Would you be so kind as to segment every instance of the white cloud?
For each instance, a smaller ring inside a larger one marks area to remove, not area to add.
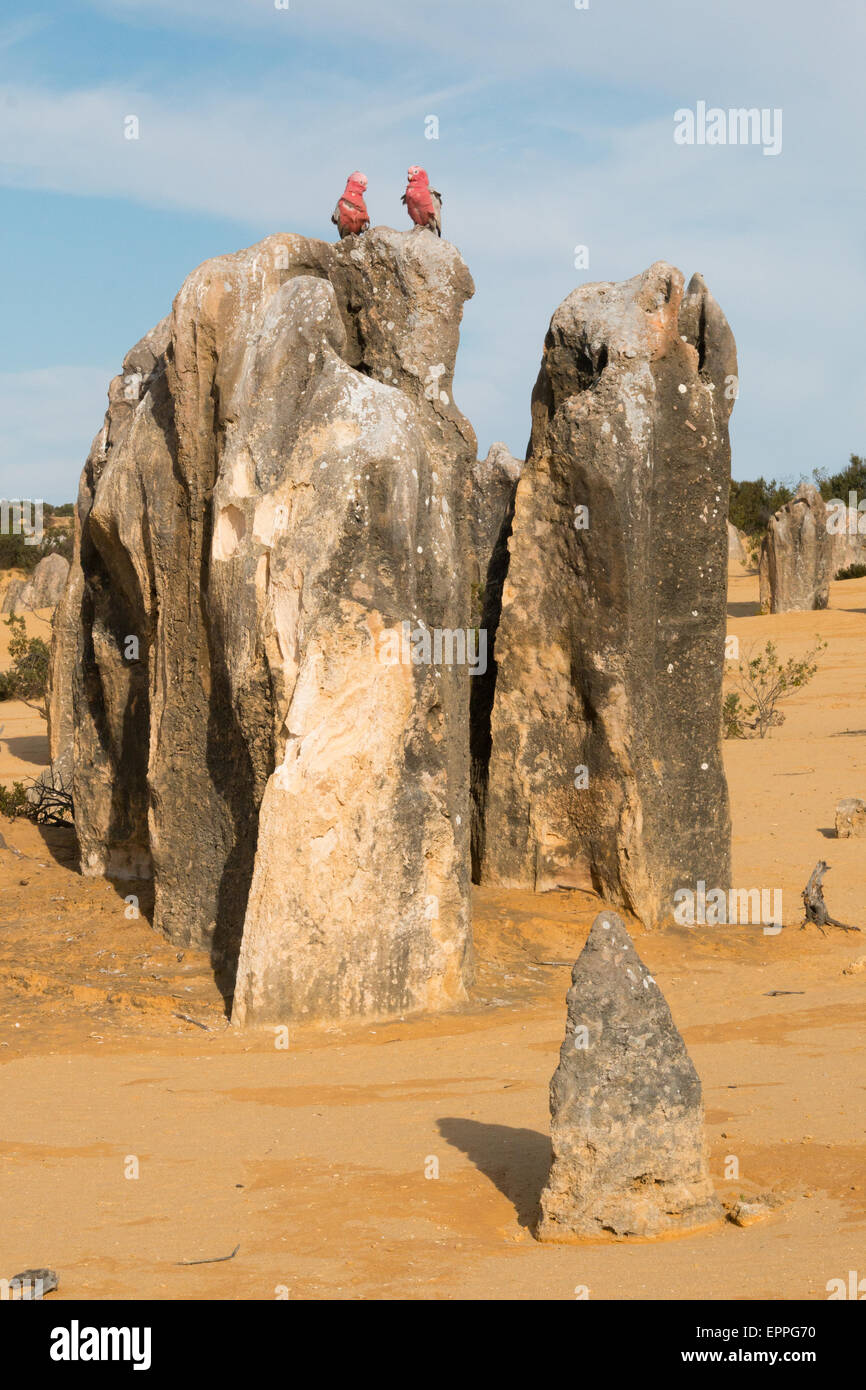
[[[327,45],[353,37],[359,47],[375,43],[404,57],[443,56],[455,70],[461,65],[524,79],[542,70],[561,83],[568,72],[645,92],[694,92],[696,97],[757,106],[778,104],[780,92],[793,93],[810,83],[816,102],[824,95],[858,104],[866,19],[861,9],[849,0],[823,0],[819,14],[810,0],[734,0],[702,10],[689,0],[590,0],[590,8],[577,11],[570,0],[470,0],[364,0],[289,0],[289,10],[276,10],[273,0],[147,0],[89,0],[95,10],[131,24],[153,28],[180,28],[190,32],[232,32],[277,44],[300,35]]]
[[[529,400],[548,319],[559,301],[580,281],[629,277],[660,258],[703,273],[732,323],[740,348],[742,393],[734,419],[738,472],[798,470],[857,447],[863,421],[853,372],[859,329],[850,305],[863,299],[860,193],[852,174],[859,158],[859,120],[850,119],[859,86],[858,12],[829,0],[818,26],[782,0],[733,0],[708,16],[677,0],[648,6],[644,0],[591,0],[591,10],[488,0],[401,4],[394,0],[292,0],[289,13],[275,11],[269,0],[213,0],[206,7],[208,29],[247,27],[259,43],[272,25],[291,24],[320,38],[323,71],[290,85],[266,79],[247,92],[198,68],[172,93],[119,83],[81,90],[9,87],[0,93],[4,140],[0,180],[22,187],[118,197],[239,220],[238,245],[251,239],[249,226],[330,237],[329,213],[349,169],[366,169],[372,222],[407,225],[400,201],[406,165],[422,154],[444,194],[444,228],[463,253],[476,279],[477,297],[468,307],[456,384],[457,400],[475,424],[482,450],[497,436],[522,454],[529,426]],[[700,99],[732,105],[784,105],[784,152],[769,159],[756,148],[682,148],[673,144],[673,111]],[[99,9],[144,26],[203,25],[202,0],[100,0]],[[328,44],[356,34],[406,53],[413,66],[359,64],[353,76],[327,67]],[[571,119],[568,93],[583,78],[607,84],[594,128]],[[454,60],[452,86],[418,85],[426,49]],[[442,117],[441,140],[423,144],[423,117],[432,110]],[[590,272],[575,271],[572,251],[579,242],[590,246]],[[123,139],[124,116],[139,116],[141,139]],[[550,99],[533,96],[530,82],[544,75]],[[825,287],[830,276],[844,294]]]

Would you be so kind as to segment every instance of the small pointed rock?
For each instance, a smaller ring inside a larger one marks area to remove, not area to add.
[[[717,1224],[724,1215],[710,1180],[704,1135],[701,1083],[660,989],[638,955],[621,918],[608,910],[598,915],[573,970],[566,1033],[550,1092],[553,1162],[541,1200],[541,1218],[536,1234],[541,1241],[670,1236]]]

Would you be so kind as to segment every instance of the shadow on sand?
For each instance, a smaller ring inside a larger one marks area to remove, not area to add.
[[[529,1129],[483,1123],[460,1117],[444,1117],[437,1121],[441,1135],[449,1144],[463,1152],[470,1160],[513,1204],[521,1226],[530,1228],[535,1225],[539,1212],[539,1199],[548,1175],[551,1158],[551,1144],[548,1136]]]

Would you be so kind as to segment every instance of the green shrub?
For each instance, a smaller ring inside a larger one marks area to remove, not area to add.
[[[835,576],[835,580],[843,580],[863,578],[866,577],[866,564],[857,563],[839,570]]]
[[[4,785],[0,783],[0,812],[10,818],[20,815],[27,815],[29,808],[23,783],[19,782],[14,782],[11,790]]]
[[[754,654],[750,651],[739,662],[733,681],[735,690],[726,696],[723,705],[723,734],[726,738],[756,736],[764,739],[771,728],[782,724],[786,716],[776,707],[812,680],[818,669],[815,659],[828,645],[816,637],[815,645],[801,658],[792,658],[783,663],[778,656],[775,644],[770,639],[761,652]]]
[[[751,537],[759,536],[766,528],[770,518],[783,504],[791,499],[793,492],[790,487],[773,479],[768,482],[762,477],[754,481],[737,482],[731,479],[729,499],[729,519],[734,526]]]
[[[852,491],[862,496],[866,496],[866,458],[851,454],[848,468],[830,477],[824,469],[815,469],[813,475],[816,483],[825,501],[835,498],[848,502],[848,493]]]
[[[71,561],[74,544],[72,530],[55,530],[44,534],[41,542],[37,545],[28,545],[24,534],[14,534],[0,533],[0,570],[20,569],[29,575],[44,556],[56,553]]]
[[[12,633],[9,640],[9,654],[12,662],[10,670],[4,674],[5,699],[19,699],[37,710],[43,718],[48,719],[48,691],[50,664],[50,650],[48,644],[39,637],[27,638],[24,618],[12,615],[5,620]]]
[[[740,696],[735,692],[730,692],[725,696],[722,709],[723,735],[724,739],[733,738],[745,738],[747,735],[744,710]]]

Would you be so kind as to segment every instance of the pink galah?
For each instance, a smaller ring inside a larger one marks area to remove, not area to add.
[[[368,182],[366,175],[359,171],[355,171],[348,178],[345,189],[334,210],[331,220],[338,229],[341,238],[362,233],[369,227],[370,222],[364,198]]]
[[[429,187],[429,180],[426,171],[418,166],[411,166],[408,171],[408,184],[401,201],[405,204],[415,226],[432,229],[441,238],[441,211],[442,199],[439,193]]]

